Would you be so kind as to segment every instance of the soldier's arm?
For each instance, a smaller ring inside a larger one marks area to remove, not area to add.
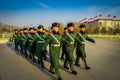
[[[12,42],[13,42],[15,37],[13,33],[12,38]]]
[[[25,45],[28,41],[29,37],[28,35],[24,40],[23,44]]]
[[[48,36],[48,34],[44,34],[44,36],[43,36],[45,40],[46,40],[46,39]]]
[[[48,44],[50,43],[51,39],[51,35],[49,35],[45,41],[44,45],[43,43],[42,51],[45,51]]]
[[[69,44],[69,41],[66,40],[67,37],[65,33],[63,36],[62,34],[62,38],[61,43],[68,45],[66,44]],[[63,44],[61,44],[61,45],[62,45]]]
[[[36,41],[36,40],[39,38],[35,35],[30,45],[32,46]]]
[[[91,42],[94,43],[95,43],[95,40],[87,36],[86,39],[86,40]]]
[[[17,39],[18,43],[20,40],[20,36],[19,33],[17,38],[18,40]]]
[[[75,39],[75,43],[81,45],[82,45],[82,41],[80,40],[78,35],[76,35]]]

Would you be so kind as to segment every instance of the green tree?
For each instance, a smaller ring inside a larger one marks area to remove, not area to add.
[[[111,27],[109,28],[108,29],[108,34],[113,34],[113,30],[114,31],[112,27]]]
[[[106,34],[107,32],[106,27],[103,27],[101,30],[102,35],[103,34]]]
[[[94,34],[99,34],[99,27],[96,27],[94,30]]]
[[[113,34],[117,35],[115,34],[120,34],[120,28],[116,28],[113,33]]]

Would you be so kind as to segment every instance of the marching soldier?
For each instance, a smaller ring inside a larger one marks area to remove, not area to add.
[[[22,40],[21,36],[23,35],[23,29],[20,29],[19,40],[20,52],[21,53],[23,54],[23,49]]]
[[[49,72],[53,74],[57,74],[56,75],[58,79],[58,80],[62,80],[59,68],[60,68],[59,61],[60,49],[60,45],[62,40],[62,36],[59,32],[59,23],[55,23],[57,22],[53,23],[51,28],[52,30],[52,31],[48,37],[47,38],[42,48],[43,51],[45,51],[47,45],[49,44],[50,58],[51,65],[50,66]],[[54,71],[55,69],[55,73]]]
[[[29,56],[33,61],[34,63],[35,61],[35,44],[34,42],[31,46],[31,43],[35,35],[34,30],[33,28],[29,28],[29,32],[27,37],[28,39],[28,50],[30,54]]]
[[[76,58],[75,64],[76,66],[80,66],[79,61],[81,57],[81,59],[84,65],[85,69],[89,69],[91,68],[87,65],[86,58],[85,45],[85,40],[87,40],[93,43],[95,43],[95,41],[89,37],[87,35],[85,32],[85,25],[83,24],[79,26],[80,30],[81,31],[77,34],[77,38],[78,36],[79,38],[82,42],[82,45],[77,44],[76,53],[77,57]]]
[[[63,43],[62,46],[62,50],[61,59],[64,59],[66,48],[65,50],[65,45],[67,44]],[[64,29],[63,38],[66,32],[67,34],[67,27],[65,27]]]
[[[21,37],[23,49],[23,52],[26,58],[28,56],[27,53],[28,44],[28,40],[27,35],[28,37],[28,32],[27,28],[24,28],[23,30],[23,34],[21,34],[22,36]]]
[[[14,32],[12,39],[12,41],[14,41],[15,46],[15,50],[18,51],[19,51],[18,47],[19,43],[19,38],[18,29],[15,29]]]
[[[74,26],[76,26],[72,23],[68,23],[67,26],[67,30],[69,31],[65,34],[64,39],[66,39],[68,41],[66,45],[65,46],[66,52],[65,50],[66,54],[66,58],[64,64],[64,68],[69,69],[68,65],[70,65],[70,68],[72,72],[72,74],[75,74],[76,76],[77,73],[74,68],[74,64],[73,64],[75,60],[74,57],[73,52],[74,54],[75,45],[76,41],[78,44],[81,44],[81,41],[77,38],[75,33],[74,32]]]
[[[43,58],[45,54],[46,53],[42,52],[42,47],[45,41],[46,36],[44,32],[44,28],[43,25],[39,25],[38,28],[38,34],[37,32],[32,42],[31,43],[32,46],[34,42],[35,43],[36,49],[36,54],[38,58],[38,62],[40,65],[40,62],[43,69],[44,67],[44,65]]]

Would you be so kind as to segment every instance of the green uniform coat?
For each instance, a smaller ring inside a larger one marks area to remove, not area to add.
[[[38,33],[38,35],[35,35],[35,36],[31,44],[32,46],[34,42],[35,43],[36,49],[36,56],[40,58],[40,57],[44,56],[42,55],[43,53],[42,52],[42,48],[45,41],[46,35],[43,33]]]
[[[60,68],[59,67],[59,60],[60,50],[60,46],[50,46],[56,44],[57,45],[61,45],[59,44],[58,43],[51,35],[52,34],[48,35],[48,36],[43,46],[42,50],[45,51],[47,45],[49,44],[50,48],[49,47],[50,54],[50,58],[51,66],[55,68],[56,69]],[[64,41],[62,39],[62,35],[58,34],[53,34],[58,40],[60,42]]]
[[[19,34],[13,34],[12,41],[14,41],[14,44],[18,44],[19,42]]]
[[[88,40],[88,41],[93,42],[93,43],[96,42],[94,40],[87,36],[88,35],[83,33],[83,34],[81,33],[82,36],[83,36],[83,38],[80,36],[80,34],[77,34],[77,36],[79,38],[79,40],[81,40],[82,41],[82,45],[77,44],[77,48],[76,48],[76,54],[78,57],[86,57],[86,52],[85,52],[85,40]],[[84,39],[83,38],[84,38]]]
[[[23,50],[23,48],[22,41],[23,43],[22,38],[22,34],[20,34],[19,37],[19,43],[21,50],[22,52]]]
[[[32,54],[36,53],[35,52],[35,44],[34,42],[31,46],[31,43],[33,39],[35,34],[32,33],[27,36],[28,40],[28,51]]]
[[[76,43],[81,44],[81,41],[77,38],[75,33],[71,32],[70,34],[69,32],[70,36],[74,39],[74,41],[66,34],[68,33],[65,34],[64,39],[66,39],[68,41],[68,45],[67,43],[65,47],[66,49],[66,60],[73,62],[75,59],[73,55],[76,44]]]
[[[28,44],[27,46],[28,42],[28,38],[27,35],[29,34],[25,33],[21,35],[22,45],[23,45],[23,49],[25,52],[26,54],[28,46]]]

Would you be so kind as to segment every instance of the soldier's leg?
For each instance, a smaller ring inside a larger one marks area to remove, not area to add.
[[[38,64],[40,64],[40,58],[38,56]]]
[[[54,69],[55,68],[51,65],[49,69],[49,72],[53,74],[55,74]]]
[[[14,43],[15,47],[15,50],[17,50],[17,43]]]
[[[65,58],[64,64],[64,68],[69,69],[68,65],[69,63],[70,62],[66,59]]]
[[[46,56],[47,51],[46,49],[42,56],[43,57],[44,57],[45,61],[47,57]]]
[[[57,75],[58,80],[62,80],[61,76],[60,71],[59,69],[55,69],[56,77]]]
[[[74,68],[74,62],[73,61],[69,61],[70,68],[72,72],[72,74],[75,74],[76,76],[77,73]]]
[[[66,50],[64,46],[62,46],[62,50],[61,59],[64,59],[65,53]]]
[[[80,61],[80,57],[78,55],[76,58],[75,64],[76,66],[80,66],[79,61]]]
[[[17,51],[19,51],[18,47],[19,45],[19,43],[17,43],[16,46]]]
[[[35,61],[35,54],[33,53],[31,53],[32,59],[34,63]]]
[[[20,45],[20,53],[24,54],[23,53],[23,48],[21,44]]]
[[[18,43],[15,43],[15,50],[18,51]]]
[[[85,68],[86,69],[90,69],[90,67],[88,67],[86,60],[86,58],[84,57],[80,58],[82,59],[83,64]]]
[[[74,65],[73,62],[68,61],[70,62],[69,63],[71,71],[72,71],[76,70],[74,69]]]
[[[27,50],[26,48],[24,53],[25,57],[29,56],[27,54]]]
[[[61,59],[64,59],[64,52],[62,52],[61,57]]]
[[[44,64],[42,56],[40,59],[39,57],[42,68],[44,68]]]
[[[32,55],[29,51],[29,58],[32,59]]]

